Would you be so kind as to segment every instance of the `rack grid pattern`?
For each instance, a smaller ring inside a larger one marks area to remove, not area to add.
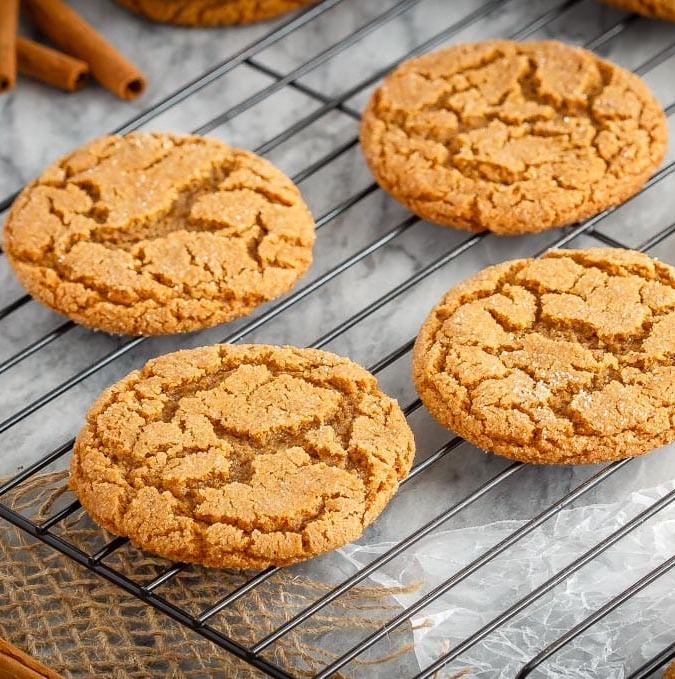
[[[36,462],[0,486],[0,516],[68,557],[272,677],[293,678],[292,671],[271,662],[263,651],[434,531],[523,470],[525,465],[512,463],[461,500],[446,509],[319,598],[274,631],[249,646],[227,636],[209,623],[215,616],[280,571],[279,567],[262,571],[196,615],[162,597],[160,588],[190,566],[174,563],[149,582],[139,583],[105,561],[128,540],[116,537],[94,554],[86,553],[54,528],[82,508],[76,500],[38,524],[4,504],[1,497],[70,454],[72,439],[50,451],[44,451]],[[422,0],[399,0],[349,34],[284,74],[260,61],[260,54],[348,0],[326,0],[282,23],[261,38],[115,130],[125,133],[143,126],[243,65],[271,79],[271,83],[194,130],[204,135],[244,113],[286,87],[314,100],[318,106],[254,150],[265,155],[335,110],[357,121],[360,113],[349,102],[377,82],[395,63],[450,42],[466,29],[489,17],[502,0],[476,2],[473,10],[419,45],[338,95],[328,95],[300,79],[347,50],[358,49],[360,41],[418,4]],[[537,529],[556,514],[633,462],[626,460],[606,465],[466,566],[399,613],[316,674],[317,679],[329,678],[444,594]],[[431,677],[457,657],[510,620],[658,513],[675,502],[674,490],[645,509],[499,615],[420,671],[416,679]],[[222,338],[224,342],[239,342],[365,259],[385,248],[420,221],[416,216],[408,216],[382,235],[327,270]],[[456,244],[319,337],[311,346],[322,348],[440,270],[451,265],[486,238],[485,234],[467,234]],[[525,664],[517,678],[527,677],[551,657],[657,579],[673,577],[674,555],[578,623]],[[126,341],[0,421],[0,434],[7,432],[56,399],[146,342],[145,337]],[[0,362],[0,377],[57,341],[65,340],[76,324],[66,321]],[[608,210],[582,223],[560,231],[550,247],[565,247],[584,234],[609,247],[629,247],[596,228],[615,210]],[[567,0],[540,14],[533,8],[531,21],[507,37],[523,40],[549,26],[584,0]],[[335,204],[317,219],[317,229],[323,229],[379,189],[373,183],[348,196],[335,187]],[[300,183],[322,170],[359,144],[354,135],[293,176]],[[594,51],[610,43],[641,19],[633,15],[616,15],[622,18],[584,45]],[[463,442],[455,436],[416,464],[404,484],[439,462]],[[675,657],[675,642],[630,675],[630,679],[646,678]],[[634,69],[645,76],[675,55],[675,40]],[[369,367],[378,374],[411,352],[413,337]],[[638,195],[675,178],[675,160],[662,165]],[[675,221],[640,244],[638,249],[649,252],[675,234]],[[8,322],[13,314],[30,302],[29,296],[21,296],[0,309],[0,322]],[[404,408],[407,417],[422,407],[418,398]],[[6,210],[15,196],[9,196],[0,203],[0,211]],[[665,108],[669,117],[675,110],[674,101]]]

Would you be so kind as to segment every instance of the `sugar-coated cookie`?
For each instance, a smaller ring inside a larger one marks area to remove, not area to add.
[[[489,267],[451,289],[425,320],[414,347],[413,366],[415,386],[428,410],[441,423],[478,446],[513,459],[537,463],[593,463],[641,454],[675,439],[675,269],[637,252],[606,247],[581,250],[555,250],[538,259],[515,260]]]
[[[480,43],[457,45],[407,61],[387,76],[369,102],[361,122],[361,145],[366,160],[380,186],[425,220],[477,232],[488,230],[504,235],[538,231],[579,221],[618,204],[635,194],[662,161],[667,144],[667,120],[657,100],[639,77],[583,49],[552,41],[522,43],[500,40]]]
[[[82,324],[109,332],[137,335],[164,334],[196,330],[236,318],[289,290],[310,265],[315,234],[313,220],[297,188],[284,174],[262,158],[214,139],[190,135],[136,132],[125,137],[110,136],[97,139],[56,162],[22,192],[12,206],[4,231],[4,248],[17,277],[36,299]]]
[[[164,355],[151,361],[108,389],[96,400],[76,441],[71,466],[70,487],[95,520],[114,533],[130,537],[136,545],[167,558],[219,567],[255,568],[293,563],[326,552],[359,537],[364,528],[381,512],[410,469],[414,453],[413,436],[396,401],[381,392],[373,375],[349,360],[324,351],[262,345],[218,345]]]

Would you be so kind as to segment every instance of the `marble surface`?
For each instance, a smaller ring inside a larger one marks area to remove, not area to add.
[[[539,252],[573,229],[509,239],[485,236],[455,259],[448,255],[471,239],[469,234],[408,219],[410,214],[373,186],[356,144],[358,116],[380,72],[422,45],[433,46],[494,36],[553,37],[583,45],[604,36],[596,51],[630,68],[637,68],[675,42],[675,25],[630,16],[590,0],[563,3],[559,0],[507,0],[489,3],[477,0],[330,0],[331,9],[161,113],[145,116],[141,128],[185,132],[202,129],[233,144],[255,149],[264,145],[265,155],[292,176],[300,176],[300,186],[320,226],[313,266],[299,286],[285,297],[289,309],[277,315],[278,303],[268,304],[248,318],[198,333],[129,343],[129,339],[72,327],[47,346],[0,374],[0,419],[6,423],[24,408],[32,412],[0,433],[0,474],[14,474],[75,435],[93,398],[103,388],[153,356],[170,350],[229,340],[314,345],[335,329],[339,331],[325,346],[370,367],[413,337],[430,307],[449,286],[491,263]],[[12,195],[51,161],[86,140],[121,127],[249,45],[254,44],[290,18],[248,27],[218,30],[176,28],[149,24],[107,0],[72,0],[79,9],[148,74],[149,88],[135,103],[122,102],[95,86],[74,95],[62,94],[21,77],[15,91],[0,98],[0,200]],[[507,461],[462,445],[402,489],[380,520],[366,532],[363,542],[398,540],[474,490],[507,466]],[[529,467],[447,522],[446,529],[479,526],[492,520],[528,519],[599,470],[593,467]],[[645,191],[596,224],[598,233],[634,248],[672,223],[675,215],[675,173]],[[631,490],[646,488],[675,477],[675,451],[670,447],[631,462],[625,469],[577,500],[575,504],[611,502]],[[65,320],[30,300],[0,321],[0,363],[64,325]],[[419,463],[448,441],[450,435],[433,422],[423,408],[409,418],[416,437]],[[409,376],[410,356],[406,354],[379,374],[383,387],[405,406],[416,400]],[[675,102],[675,54],[644,75],[665,107]],[[24,295],[0,255],[0,309]],[[650,253],[675,264],[675,237],[662,240]],[[640,649],[624,648],[625,668],[636,669],[641,660]],[[343,144],[348,148],[331,162],[311,172],[304,172]],[[309,574],[331,567],[330,555],[300,569]],[[598,235],[581,235],[568,244],[573,247],[599,244]],[[416,663],[411,655],[396,667],[397,677],[413,672]],[[365,195],[333,218],[330,211],[361,192]],[[346,109],[331,107],[319,114],[326,97],[343,100]],[[653,630],[653,638],[670,644],[667,626]],[[288,138],[278,135],[297,123],[299,130]],[[671,144],[664,165],[675,160],[675,144]],[[399,286],[401,292],[388,301],[382,296]],[[306,285],[322,283],[311,295],[305,295]],[[288,76],[292,84],[279,85],[275,76]],[[345,271],[335,274],[334,266],[348,260]],[[430,270],[435,260],[446,255],[447,262]],[[357,316],[371,304],[375,310],[364,318]],[[431,271],[413,286],[414,276]],[[67,455],[54,468],[65,466]]]

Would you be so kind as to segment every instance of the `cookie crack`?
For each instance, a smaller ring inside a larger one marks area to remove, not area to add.
[[[103,226],[92,229],[89,235],[89,240],[114,250],[120,249],[133,252],[136,245],[142,241],[150,241],[165,237],[172,233],[179,231],[193,232],[208,231],[215,233],[224,229],[222,225],[215,225],[204,220],[195,220],[191,214],[194,206],[202,197],[219,191],[219,186],[232,171],[232,165],[215,165],[204,179],[194,182],[179,190],[169,207],[152,218],[130,221],[122,230],[119,225]]]
[[[307,440],[307,434],[317,428],[317,421],[312,421],[275,432],[267,441],[255,440],[251,443],[250,434],[233,429],[212,415],[205,413],[219,442],[224,442],[231,445],[238,457],[235,475],[240,483],[249,483],[252,477],[251,463],[257,455],[271,454],[276,451],[299,446],[314,460],[355,473],[365,482],[366,477],[362,469],[354,463],[349,453],[353,432],[353,423],[361,396],[343,391],[329,381],[309,378],[298,371],[274,369],[268,365],[269,377],[256,385],[257,389],[282,375],[289,375],[324,389],[328,388],[339,393],[341,400],[333,416],[327,419],[323,424],[333,429],[345,454],[345,464],[340,464]],[[184,400],[201,394],[205,396],[239,368],[242,364],[221,369],[182,386],[173,387],[170,395],[155,419],[146,419],[146,425],[156,420],[167,424],[176,424],[185,433],[182,421],[177,416]],[[197,451],[175,453],[176,459]],[[138,402],[139,408],[143,398]]]
[[[323,492],[319,497],[319,505],[316,510],[311,512],[303,511],[300,515],[293,518],[281,516],[273,517],[254,512],[254,519],[246,519],[230,516],[221,516],[212,522],[202,519],[197,520],[202,525],[207,527],[219,524],[230,526],[239,530],[246,534],[250,534],[254,532],[265,535],[271,535],[277,533],[296,533],[305,534],[310,525],[321,521],[332,515],[326,506],[330,500],[345,499],[351,499],[348,495],[338,492],[328,494]],[[191,491],[192,499],[195,504],[199,502],[198,491]],[[303,545],[308,552],[309,540],[308,536],[302,536],[307,539],[303,541]],[[354,511],[344,514],[345,518],[359,514]],[[188,507],[185,516],[192,518],[192,513]]]

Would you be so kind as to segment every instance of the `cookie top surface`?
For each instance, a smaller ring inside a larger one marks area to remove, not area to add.
[[[511,41],[493,41],[455,46],[410,60],[388,75],[367,106],[361,125],[361,146],[366,160],[381,187],[425,220],[473,231],[489,230],[502,234],[533,232],[578,221],[617,204],[634,194],[659,164],[665,152],[667,140],[666,117],[657,101],[640,78],[588,51],[553,41],[522,43]]]
[[[674,662],[667,668],[665,673],[663,677],[663,679],[675,679],[675,662]]]
[[[397,403],[379,390],[374,376],[349,360],[324,351],[262,345],[218,345],[166,355],[153,360],[104,392],[93,405],[73,450],[70,485],[92,517],[112,532],[130,537],[135,544],[167,558],[224,567],[255,568],[293,563],[330,550],[353,540],[380,513],[411,466],[415,448],[411,432]]]
[[[123,0],[117,0],[117,2],[154,21],[190,26],[212,26],[247,23],[269,19],[283,13],[298,9],[317,0]]]
[[[132,133],[125,137],[111,136],[98,139],[56,162],[22,192],[13,205],[4,228],[4,248],[19,280],[37,300],[85,325],[110,332],[139,335],[174,333],[208,327],[245,314],[260,304],[287,291],[309,267],[314,236],[314,222],[298,190],[284,174],[262,158],[212,138],[155,133]]]
[[[649,17],[675,21],[675,0],[602,0],[607,4],[613,5],[620,8],[642,14]]]
[[[552,251],[540,259],[515,260],[487,268],[450,290],[424,323],[414,347],[413,368],[415,384],[423,402],[438,421],[476,445],[510,458],[539,463],[589,463],[637,455],[675,439],[675,269],[634,251],[596,248]]]

